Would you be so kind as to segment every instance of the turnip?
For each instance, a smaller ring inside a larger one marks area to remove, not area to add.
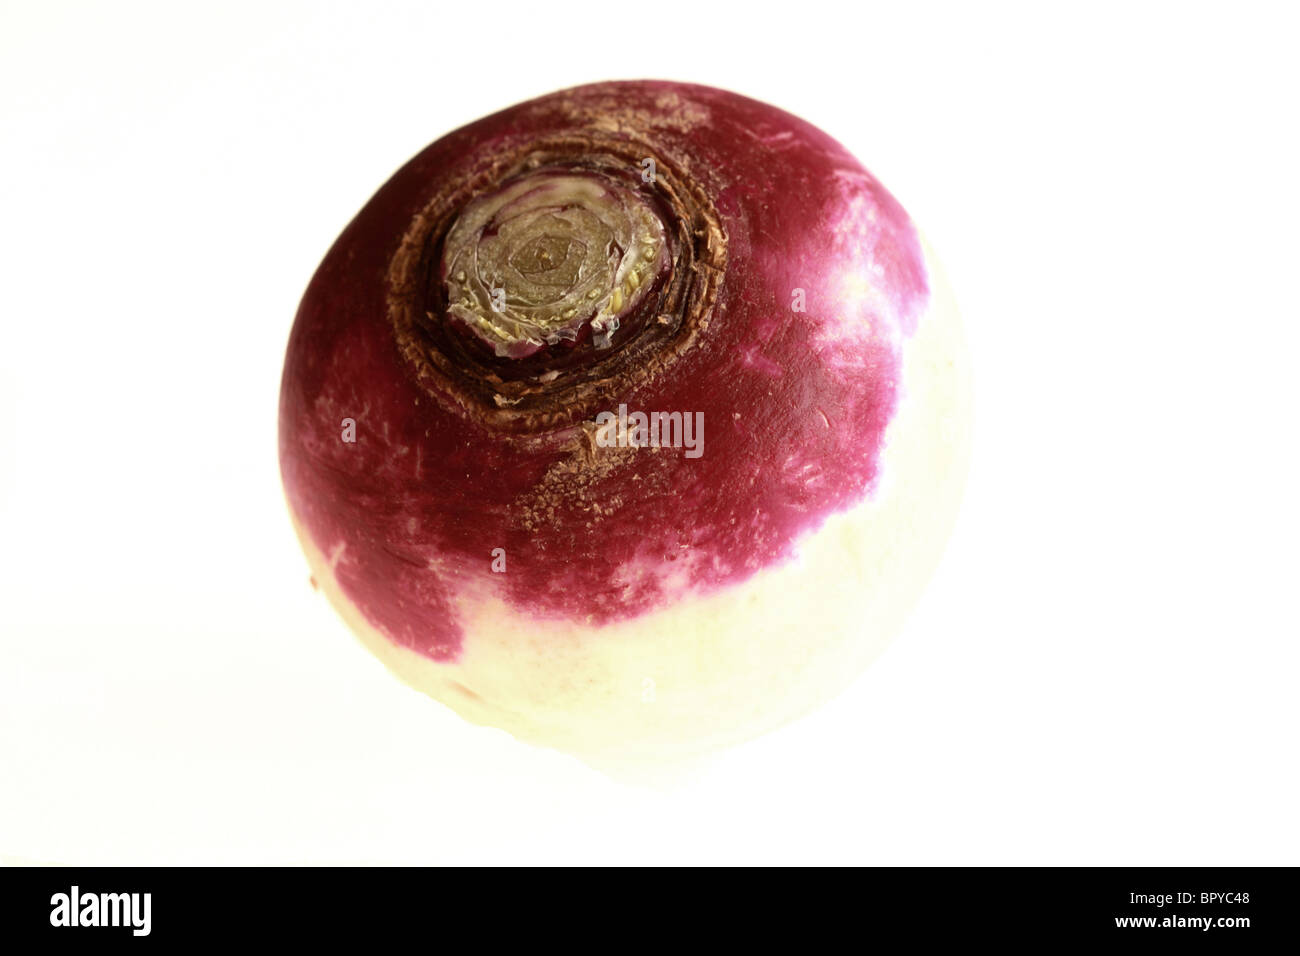
[[[666,82],[609,82],[562,91],[496,113],[438,139],[389,179],[336,241],[305,292],[289,342],[280,403],[280,457],[288,504],[316,581],[358,636],[394,673],[470,720],[607,765],[683,758],[752,737],[804,713],[844,688],[894,635],[936,564],[954,519],[965,467],[970,412],[959,320],[934,261],[902,207],[839,143],[778,108],[717,89]]]

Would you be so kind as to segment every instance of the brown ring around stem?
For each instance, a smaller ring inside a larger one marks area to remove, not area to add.
[[[534,139],[484,160],[469,177],[443,185],[415,217],[388,268],[388,311],[398,346],[423,389],[440,402],[451,405],[492,430],[522,435],[566,427],[594,416],[619,396],[654,378],[688,350],[708,324],[726,266],[727,242],[717,211],[704,190],[669,155],[642,141],[585,133]],[[438,273],[444,241],[461,210],[472,200],[521,175],[546,167],[600,173],[634,185],[661,208],[671,250],[669,274],[655,295],[645,299],[640,308],[650,310],[627,340],[606,351],[591,350],[580,363],[536,370],[518,378],[466,347],[446,322],[446,296]],[[641,181],[642,161],[654,159],[654,182]]]

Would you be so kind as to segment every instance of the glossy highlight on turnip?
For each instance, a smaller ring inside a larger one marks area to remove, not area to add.
[[[957,313],[933,258],[897,201],[835,139],[780,109],[718,89],[663,81],[597,83],[544,96],[484,118],[437,140],[390,178],[334,243],[304,295],[288,345],[280,404],[280,463],[290,511],[316,580],[361,640],[397,674],[469,719],[604,765],[676,760],[752,737],[806,712],[845,687],[895,634],[937,562],[954,520],[965,470],[969,424],[968,375]]]

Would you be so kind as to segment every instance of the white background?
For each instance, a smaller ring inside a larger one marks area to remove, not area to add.
[[[1284,4],[953,5],[566,3],[211,4],[4,3],[0,26],[0,854],[10,862],[840,863],[1273,864],[1300,862],[1296,609],[1300,218],[1295,22]],[[944,257],[964,310],[976,374],[976,453],[962,517],[940,572],[893,648],[841,698],[806,720],[721,757],[702,773],[661,791],[617,783],[573,760],[467,724],[386,674],[312,590],[279,491],[275,435],[279,368],[296,303],[322,254],[353,214],[400,164],[441,133],[522,99],[581,82],[645,76],[727,86],[802,115],[842,140],[901,199]]]

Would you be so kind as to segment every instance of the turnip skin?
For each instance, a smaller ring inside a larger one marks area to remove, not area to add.
[[[316,580],[358,635],[395,673],[472,720],[603,763],[679,757],[745,739],[808,711],[852,680],[896,631],[938,559],[955,515],[965,466],[970,404],[959,321],[940,272],[900,206],[837,142],[789,114],[723,91],[671,83],[620,83],[565,90],[488,117],[435,142],[389,181],[336,242],[305,294],[288,350],[281,404],[281,460],[289,506]],[[529,137],[590,134],[645,143],[707,194],[725,240],[725,257],[705,326],[672,362],[581,407],[556,406],[547,428],[466,408],[422,379],[393,337],[393,264],[438,181],[471,176],[483,157]],[[621,403],[638,410],[704,412],[705,454],[689,461],[676,449],[594,449],[589,425],[596,407],[611,411]],[[356,421],[357,442],[340,440],[341,420]],[[790,309],[796,289],[804,289],[807,312]],[[497,548],[505,550],[506,573],[492,571]]]

